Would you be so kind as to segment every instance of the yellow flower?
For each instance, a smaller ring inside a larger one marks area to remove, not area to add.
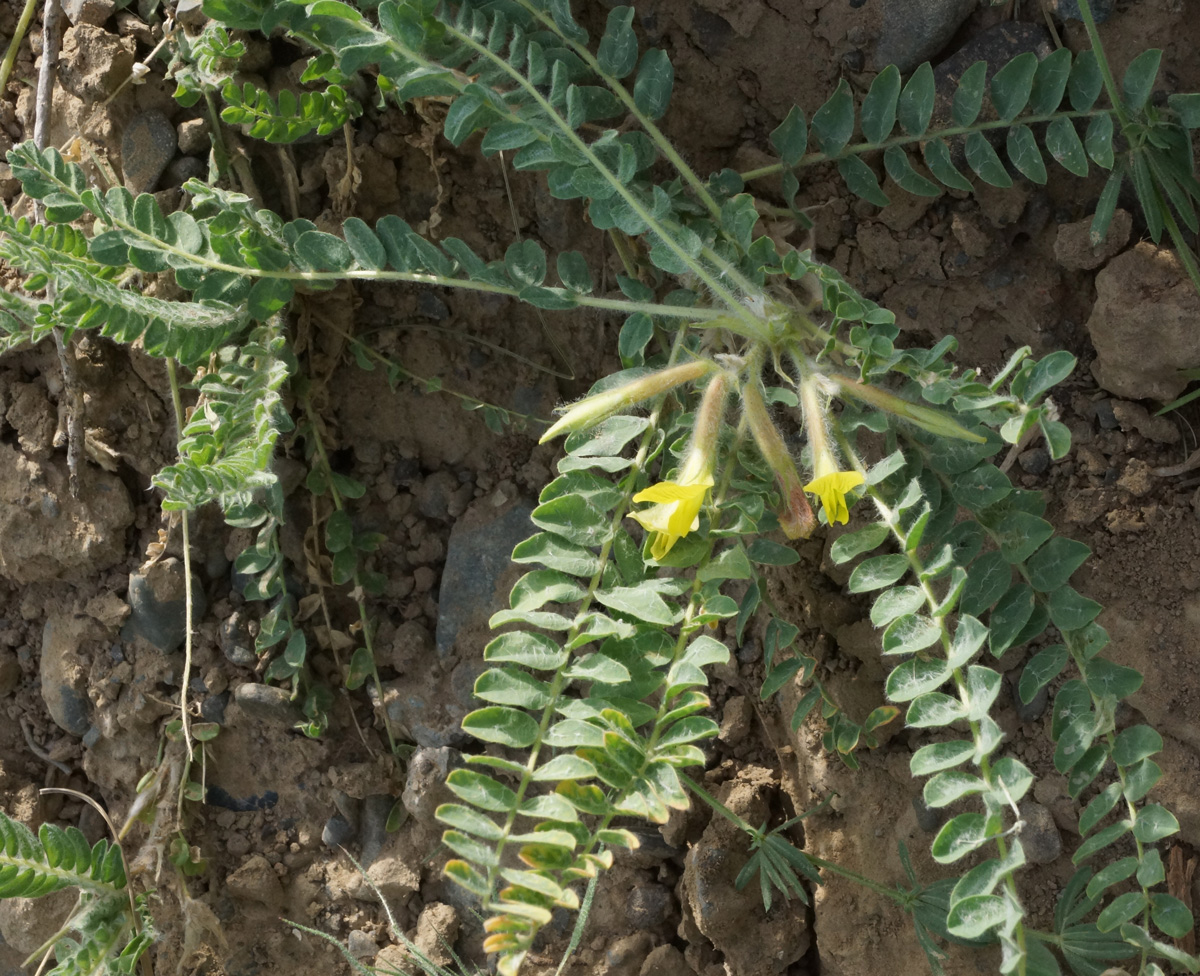
[[[656,502],[652,507],[631,514],[643,527],[654,534],[651,545],[651,555],[657,560],[664,558],[679,539],[698,528],[699,522],[699,513],[708,492],[714,483],[711,476],[702,476],[697,480],[686,483],[662,482],[651,486],[633,496],[634,502]]]
[[[678,540],[698,528],[700,510],[710,489],[714,484],[713,473],[727,395],[732,378],[727,372],[718,372],[707,385],[695,416],[692,440],[676,480],[657,483],[633,495],[633,502],[655,502],[652,507],[629,515],[652,533],[651,552],[654,559],[659,560],[666,556]]]
[[[855,471],[844,471],[831,470],[816,477],[804,486],[804,490],[819,495],[828,524],[847,523],[849,519],[849,511],[845,495],[864,481],[863,475]]]
[[[849,522],[849,510],[845,494],[864,482],[864,476],[856,471],[840,471],[826,425],[828,421],[827,410],[815,376],[808,374],[801,379],[800,390],[806,428],[810,444],[814,474],[813,480],[803,486],[805,491],[816,494],[820,498],[828,525]]]

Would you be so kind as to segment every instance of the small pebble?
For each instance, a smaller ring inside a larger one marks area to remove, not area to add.
[[[63,0],[62,9],[72,25],[83,23],[99,27],[104,25],[114,12],[116,7],[115,0]]]
[[[1028,704],[1022,702],[1019,690],[1019,673],[1015,671],[1008,673],[1009,688],[1017,715],[1022,723],[1031,723],[1036,721],[1043,715],[1048,703],[1048,686],[1043,685]]]
[[[385,794],[372,794],[364,799],[362,806],[361,839],[361,856],[360,861],[364,869],[369,867],[378,856],[386,840],[386,824],[395,800],[392,796]]]
[[[277,725],[290,726],[300,719],[300,713],[291,700],[289,693],[282,688],[256,683],[248,682],[237,687],[234,692],[234,699],[247,715],[262,721]]]
[[[181,122],[177,127],[177,140],[179,152],[187,156],[196,156],[206,154],[210,147],[210,132],[211,128],[208,118],[200,117]]]
[[[1112,399],[1103,399],[1093,403],[1093,409],[1100,427],[1106,430],[1114,430],[1119,427],[1119,423],[1115,415],[1114,406]]]
[[[347,820],[339,814],[335,814],[327,820],[322,830],[321,839],[324,844],[333,849],[337,849],[351,842],[355,834],[355,830]]]
[[[206,721],[220,725],[224,725],[226,709],[231,697],[227,690],[218,694],[211,694],[205,698],[201,705],[201,716]]]
[[[347,940],[347,947],[351,956],[358,959],[362,959],[372,957],[380,950],[374,938],[365,932],[358,930],[352,930],[349,934]]]
[[[151,110],[137,115],[127,126],[122,136],[122,164],[125,186],[134,194],[153,191],[167,166],[175,155],[177,144],[177,138],[175,128],[161,111]]]
[[[1021,452],[1017,460],[1022,470],[1031,475],[1040,475],[1048,469],[1050,462],[1050,455],[1046,449],[1038,447]]]
[[[1058,859],[1063,850],[1062,838],[1050,812],[1045,806],[1034,801],[1024,801],[1019,807],[1024,825],[1020,837],[1027,861],[1034,864],[1049,864]]]

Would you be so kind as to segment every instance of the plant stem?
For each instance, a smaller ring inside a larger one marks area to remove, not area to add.
[[[185,652],[181,684],[179,709],[183,735],[188,757],[189,765],[194,759],[194,748],[192,739],[188,706],[188,685],[192,668],[193,646],[193,601],[189,525],[189,511],[180,512],[183,555],[185,598]],[[182,442],[184,435],[184,415],[175,361],[167,356],[166,365],[177,429],[177,444]],[[179,799],[182,804],[182,788]]]
[[[1114,111],[1123,130],[1129,123],[1129,117],[1106,56],[1094,19],[1089,0],[1079,0],[1078,5],[1092,51],[1095,57]]]
[[[0,65],[0,93],[4,90],[11,75],[20,46],[27,32],[37,5],[37,0],[26,0],[12,37],[10,41],[3,61]]]

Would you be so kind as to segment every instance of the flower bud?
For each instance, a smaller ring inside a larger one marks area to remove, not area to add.
[[[774,473],[782,495],[782,508],[777,514],[783,530],[789,539],[808,538],[815,527],[816,520],[803,489],[802,482],[792,457],[779,432],[770,418],[757,382],[750,382],[743,389],[743,409],[748,425],[760,452]]]
[[[563,433],[573,432],[593,426],[616,413],[648,399],[667,392],[682,384],[699,379],[716,367],[710,360],[698,359],[643,376],[619,387],[584,398],[567,409],[561,418],[542,435],[538,443],[544,443]]]
[[[985,442],[986,438],[967,430],[944,412],[917,404],[877,388],[834,375],[830,377],[836,384],[842,394],[909,421],[936,435],[979,443]]]

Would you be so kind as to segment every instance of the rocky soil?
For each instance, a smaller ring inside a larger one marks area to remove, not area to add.
[[[231,562],[249,540],[206,511],[193,524],[198,623],[193,671],[183,674],[183,575],[179,534],[162,519],[148,479],[172,456],[175,426],[162,364],[96,339],[78,338],[74,353],[87,400],[89,460],[79,499],[69,494],[61,432],[65,397],[52,345],[15,353],[0,362],[0,808],[26,823],[76,824],[94,841],[105,828],[90,806],[39,787],[69,787],[94,797],[122,823],[161,748],[168,773],[183,761],[162,733],[182,686],[220,733],[206,748],[205,800],[130,836],[128,852],[153,879],[156,862],[181,837],[200,868],[184,879],[168,864],[158,877],[156,970],[241,976],[349,971],[331,945],[286,928],[286,917],[338,938],[364,963],[406,968],[376,895],[349,860],[352,853],[416,944],[446,962],[445,942],[481,969],[480,924],[467,897],[443,880],[435,808],[467,742],[456,724],[468,708],[490,614],[515,578],[506,554],[529,530],[528,513],[554,462],[554,447],[535,447],[536,420],[615,365],[616,322],[595,314],[541,316],[486,297],[429,290],[363,286],[311,298],[296,331],[338,468],[369,486],[354,519],[387,536],[373,563],[389,582],[371,606],[388,716],[415,750],[405,768],[394,764],[366,693],[336,696],[327,733],[315,741],[293,730],[298,711],[252,650],[261,607],[244,602]],[[1200,496],[1193,408],[1158,419],[1153,410],[1186,387],[1176,370],[1200,367],[1200,302],[1171,254],[1153,246],[1130,200],[1100,248],[1086,241],[1100,177],[1078,181],[1057,170],[1048,185],[919,199],[887,186],[895,205],[884,212],[850,198],[833,173],[816,171],[802,188],[818,252],[888,308],[915,343],[957,335],[960,362],[994,370],[1016,346],[1073,351],[1081,367],[1055,398],[1075,446],[1058,464],[1036,443],[1014,458],[1016,481],[1047,493],[1054,524],[1095,551],[1076,585],[1104,605],[1113,656],[1147,675],[1132,703],[1167,739],[1157,797],[1180,817],[1183,861],[1200,845],[1200,646]],[[646,0],[638,14],[644,35],[672,53],[677,85],[666,128],[699,171],[759,166],[778,122],[794,102],[810,115],[842,77],[864,92],[879,64],[934,61],[944,79],[978,56],[1006,57],[1052,44],[1038,5],[977,6],[975,0]],[[583,944],[564,971],[572,976],[849,976],[927,972],[908,921],[881,898],[834,879],[814,892],[813,907],[779,901],[765,914],[755,889],[734,890],[747,845],[726,823],[698,807],[644,838],[600,883]],[[589,255],[610,289],[616,258],[578,212],[520,173],[504,175],[497,163],[439,138],[435,105],[424,112],[369,111],[355,124],[352,168],[341,136],[278,149],[237,139],[265,204],[316,221],[397,214],[438,238],[457,236],[494,258],[519,234]],[[890,883],[903,880],[897,842],[906,843],[921,879],[940,876],[926,853],[941,814],[924,808],[907,769],[917,734],[890,725],[856,774],[826,757],[814,719],[793,733],[785,720],[800,690],[760,703],[761,644],[751,637],[716,676],[713,700],[722,728],[703,779],[724,802],[752,823],[776,822],[833,797],[794,837],[814,853]],[[111,0],[69,0],[50,140],[174,209],[183,179],[207,173],[207,121],[176,103],[161,72],[105,101],[159,37],[140,4],[117,10]],[[860,719],[883,700],[878,637],[821,537],[799,547],[801,562],[773,576],[774,595],[845,709]],[[1031,861],[1022,896],[1042,923],[1070,872],[1078,811],[1052,767],[1046,698],[1021,706],[1011,694],[997,716],[1015,751],[1041,778],[1024,812]],[[1165,48],[1160,83],[1174,91],[1200,91],[1200,7],[1192,0],[1117,0],[1102,31],[1117,73],[1147,45]],[[284,547],[301,590],[315,669],[333,680],[357,616],[346,594],[326,589],[331,625],[319,613],[305,541],[314,517],[299,453],[279,466],[290,496]],[[455,399],[359,369],[337,335],[353,331],[413,373],[532,419],[497,435]],[[0,903],[0,970],[7,973],[53,929],[72,899]],[[40,31],[30,31],[0,105],[0,149],[31,135]],[[253,39],[239,69],[274,89],[294,82],[297,48]],[[571,928],[565,916],[551,926],[528,971],[554,973]],[[996,971],[991,953],[953,951],[945,969],[956,976]],[[0,193],[12,209],[28,208],[2,163]],[[1014,690],[1030,646],[999,661]],[[1084,40],[1078,20],[1055,21],[1063,41],[1078,51]],[[19,7],[0,0],[0,33],[12,35]],[[180,21],[201,23],[199,3],[180,0]],[[595,30],[608,0],[580,14]],[[1065,18],[1072,2],[1047,4]]]

